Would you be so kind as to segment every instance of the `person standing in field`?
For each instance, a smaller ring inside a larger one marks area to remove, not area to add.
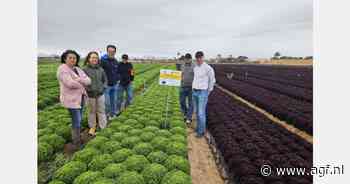
[[[126,107],[132,103],[133,95],[133,90],[132,83],[134,79],[134,73],[133,66],[128,60],[128,56],[127,54],[123,54],[122,57],[122,61],[123,62],[119,63],[118,72],[120,75],[120,81],[118,94],[118,98],[117,111],[120,111],[122,103],[124,100],[123,95],[124,97],[124,92],[126,92],[126,98],[125,107]]]
[[[63,106],[68,109],[72,120],[72,138],[73,144],[76,150],[80,148],[81,143],[80,136],[81,123],[83,114],[83,108],[85,103],[87,99],[87,93],[85,87],[91,84],[91,80],[85,73],[82,69],[80,69],[78,64],[80,57],[75,51],[71,50],[66,50],[61,57],[61,64],[58,68],[57,77],[59,81],[60,91],[60,101]]]
[[[197,118],[196,137],[200,138],[204,136],[206,128],[206,109],[209,93],[214,89],[214,85],[216,81],[215,76],[215,74],[213,68],[204,61],[204,54],[201,50],[195,53],[196,63],[194,69],[194,77],[192,85],[192,90],[193,88],[192,95],[193,101],[196,111]]]
[[[87,58],[86,56],[84,71],[88,76],[91,80],[91,84],[85,87],[89,98],[88,100],[89,112],[88,124],[90,129],[89,132],[90,135],[95,135],[97,124],[98,120],[98,126],[102,129],[106,127],[107,121],[105,111],[105,101],[104,92],[107,87],[107,77],[103,69],[100,65],[100,62],[98,53],[94,51],[88,53]]]
[[[181,65],[180,69],[182,73],[182,76],[180,92],[180,100],[181,110],[184,116],[184,121],[189,125],[192,121],[193,106],[192,99],[192,84],[194,76],[194,65],[192,62],[192,58],[191,54],[187,53],[184,58],[184,63],[182,64]]]
[[[181,57],[177,58],[176,63],[176,70],[181,71],[182,60],[183,61],[184,60],[184,56],[182,54]]]
[[[106,90],[105,91],[105,95],[106,113],[108,117],[112,119],[118,115],[120,113],[116,111],[116,106],[117,100],[116,95],[117,97],[119,79],[118,68],[118,62],[115,57],[116,51],[116,46],[112,45],[108,45],[107,48],[107,53],[108,57],[106,58],[102,58],[101,65],[105,72],[107,76],[108,81],[107,85],[108,85]]]

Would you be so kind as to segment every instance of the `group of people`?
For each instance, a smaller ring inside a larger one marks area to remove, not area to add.
[[[112,45],[108,45],[106,49],[108,53],[100,58],[99,54],[95,51],[92,51],[87,54],[83,67],[79,66],[80,55],[75,50],[66,50],[61,56],[61,64],[58,69],[57,74],[60,87],[60,101],[63,106],[68,109],[72,120],[72,141],[74,146],[79,149],[81,145],[80,136],[81,123],[83,115],[83,109],[86,104],[89,106],[89,111],[88,124],[90,129],[89,132],[90,135],[95,135],[97,127],[104,129],[107,125],[107,120],[117,117],[121,111],[122,104],[125,100],[125,107],[132,103],[133,95],[133,90],[132,83],[134,79],[134,73],[133,66],[128,60],[128,54],[122,54],[122,61],[120,62],[115,58],[116,52],[116,46]],[[126,98],[124,101],[124,93],[126,93]]]
[[[192,62],[192,57],[190,53],[187,53],[184,58],[183,62],[177,63],[178,69],[182,71],[182,76],[180,92],[180,100],[181,110],[184,116],[184,121],[189,125],[192,121],[192,115],[195,108],[197,121],[196,132],[198,138],[204,136],[206,128],[206,113],[208,97],[210,93],[214,88],[215,82],[216,82],[214,69],[204,61],[204,54],[201,50],[195,53],[195,63]]]
[[[106,46],[107,54],[101,57],[96,51],[92,51],[87,54],[83,68],[78,65],[80,58],[79,54],[73,50],[66,50],[61,57],[61,64],[58,69],[57,74],[60,87],[60,101],[63,106],[68,109],[72,120],[72,141],[77,150],[81,147],[80,135],[84,104],[88,104],[89,113],[88,122],[90,135],[94,135],[98,126],[101,130],[107,126],[107,120],[117,117],[121,112],[121,107],[124,100],[125,102],[125,107],[132,103],[133,95],[133,90],[132,83],[134,79],[134,74],[133,65],[128,60],[128,55],[122,54],[122,61],[119,63],[115,57],[117,48],[113,45]],[[178,63],[179,68],[182,72],[182,78],[180,90],[180,102],[185,122],[189,125],[192,121],[192,115],[195,109],[197,117],[197,125],[196,132],[198,137],[204,136],[206,127],[206,108],[209,94],[213,90],[215,82],[215,76],[213,68],[204,61],[204,55],[202,51],[198,51],[195,55],[195,61],[193,64],[191,54],[187,53],[184,58],[184,63]],[[122,98],[126,92],[126,99]]]

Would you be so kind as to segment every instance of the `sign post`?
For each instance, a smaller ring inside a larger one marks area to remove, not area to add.
[[[181,71],[172,70],[166,69],[162,69],[160,70],[159,85],[168,86],[180,86],[181,84]],[[168,120],[169,102],[169,87],[167,91],[166,104],[166,108],[164,124],[165,127],[163,128],[168,128],[169,126]]]
[[[160,72],[159,85],[174,86],[180,86],[181,84],[181,71],[172,70],[166,69],[161,69]]]

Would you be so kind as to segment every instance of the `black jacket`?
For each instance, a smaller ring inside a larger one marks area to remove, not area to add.
[[[108,82],[108,86],[112,86],[116,84],[120,79],[120,77],[118,73],[118,62],[114,57],[113,59],[109,58],[102,58],[101,63],[101,65],[105,72],[107,76]]]
[[[120,85],[125,86],[127,86],[130,82],[134,80],[134,73],[132,64],[128,62],[126,63],[120,62],[118,68],[118,72],[120,76]]]

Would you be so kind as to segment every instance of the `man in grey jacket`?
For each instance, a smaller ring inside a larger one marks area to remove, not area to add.
[[[194,66],[192,62],[192,58],[191,54],[187,53],[184,58],[184,62],[181,66],[182,76],[180,92],[180,103],[182,112],[184,115],[184,120],[189,125],[192,121],[193,106],[192,97],[192,85],[194,74],[193,70]]]

